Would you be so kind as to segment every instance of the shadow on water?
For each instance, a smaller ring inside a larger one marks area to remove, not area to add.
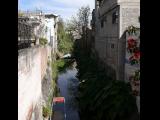
[[[78,88],[78,83],[79,83],[79,81],[77,81],[77,79],[74,79],[74,78],[69,81],[69,85],[68,85],[68,94],[70,96],[70,99],[71,99],[70,101],[68,101],[68,104],[69,106],[72,106],[72,109],[78,109],[78,103],[77,103],[76,97],[77,97],[78,89],[77,88]],[[73,100],[71,101],[71,100]]]
[[[74,62],[71,67],[67,68],[65,71],[61,72],[60,73],[58,76],[58,87],[60,90],[60,96],[66,97],[65,98],[65,108],[66,116],[66,120],[80,120],[79,117],[78,108],[76,100],[76,96],[78,93],[78,88],[79,80],[76,78],[77,70],[75,67],[76,65],[76,63]]]

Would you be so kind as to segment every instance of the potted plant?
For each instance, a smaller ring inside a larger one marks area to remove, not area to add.
[[[133,34],[137,34],[136,33],[137,28],[132,25],[128,27],[127,31],[129,35]]]
[[[51,114],[51,108],[50,110],[49,106],[43,106],[43,115],[44,119],[46,119],[47,120]]]

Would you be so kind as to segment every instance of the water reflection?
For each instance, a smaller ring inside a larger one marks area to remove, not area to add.
[[[75,67],[67,69],[65,72],[59,74],[58,79],[58,86],[60,89],[60,95],[64,97],[65,97],[66,102],[65,106],[65,110],[66,114],[67,115],[66,120],[79,120],[78,108],[77,106],[75,97],[76,97],[78,90],[77,92],[78,84],[79,82],[77,78],[76,79],[77,69]]]

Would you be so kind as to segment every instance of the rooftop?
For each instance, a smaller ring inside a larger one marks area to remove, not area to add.
[[[45,14],[45,17],[48,18],[54,18],[59,17],[57,15],[53,14]]]

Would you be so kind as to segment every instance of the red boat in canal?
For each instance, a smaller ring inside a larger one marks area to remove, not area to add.
[[[66,119],[65,106],[65,98],[63,97],[57,97],[53,98],[53,104],[52,108],[53,106],[52,110],[53,108],[53,113],[52,120],[65,120]]]

